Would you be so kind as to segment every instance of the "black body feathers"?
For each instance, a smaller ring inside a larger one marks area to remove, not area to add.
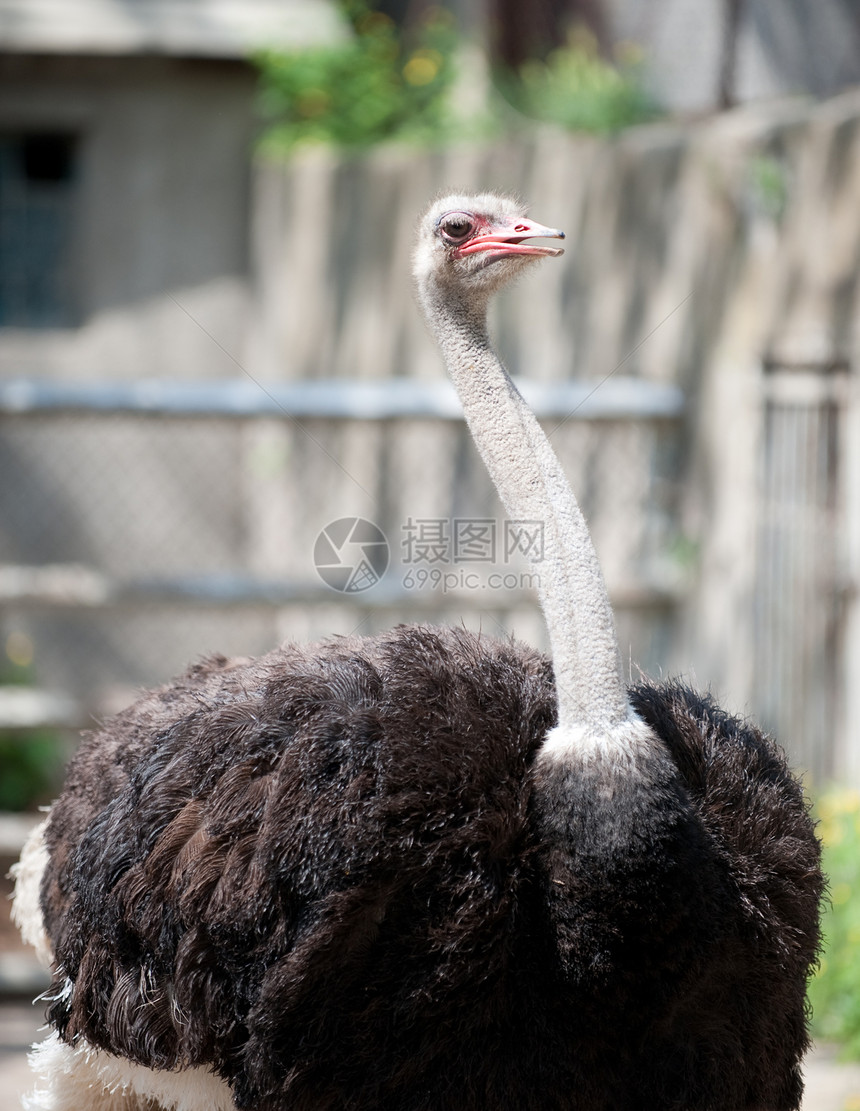
[[[50,818],[42,906],[58,967],[50,1018],[67,1041],[78,1037],[153,1068],[209,1065],[233,1086],[236,1105],[247,1110],[517,1111],[558,1109],[784,1111],[800,1105],[799,1061],[807,1042],[803,992],[818,943],[819,854],[804,798],[778,750],[761,734],[680,687],[643,685],[631,691],[632,705],[660,739],[656,774],[536,773],[535,753],[555,718],[551,664],[533,651],[451,630],[402,627],[375,639],[336,640],[311,650],[283,648],[253,662],[213,659],[139,702],[84,742]]]

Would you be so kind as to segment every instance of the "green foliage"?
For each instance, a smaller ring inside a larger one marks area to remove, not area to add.
[[[749,180],[753,201],[757,209],[778,223],[782,219],[788,201],[788,184],[787,171],[783,162],[772,156],[763,154],[752,158],[748,168]]]
[[[546,61],[529,61],[516,73],[497,73],[498,96],[481,119],[463,120],[449,112],[457,38],[452,16],[442,7],[429,8],[422,23],[410,33],[401,32],[388,16],[373,9],[371,0],[341,0],[354,32],[347,43],[287,53],[274,50],[259,51],[254,58],[260,73],[260,106],[266,126],[260,143],[264,152],[283,156],[305,144],[326,143],[344,149],[361,150],[391,139],[427,143],[469,133],[485,136],[511,124],[510,105],[523,115],[579,131],[607,133],[654,118],[658,113],[641,86],[638,69],[639,57],[633,46],[621,50],[616,65],[601,58],[593,36],[582,30],[573,31],[566,46],[551,53]]]
[[[456,40],[450,16],[441,9],[430,9],[411,42],[406,40],[389,17],[370,8],[365,0],[349,0],[343,5],[356,33],[346,44],[287,53],[265,50],[254,57],[261,74],[261,108],[268,125],[261,141],[264,151],[283,154],[305,143],[324,142],[344,148],[360,149],[391,139],[423,141],[441,137],[447,131],[446,95],[453,76],[452,56]]]
[[[655,118],[658,114],[655,106],[642,87],[638,71],[639,55],[632,45],[620,52],[617,66],[601,58],[593,36],[579,28],[570,35],[567,45],[550,53],[546,61],[531,60],[522,66],[515,80],[502,78],[500,84],[511,103],[527,116],[555,123],[569,130],[597,133],[612,133],[628,126]]]
[[[47,801],[59,784],[66,755],[65,749],[60,739],[52,732],[3,730],[0,734],[0,811],[21,811]],[[26,686],[32,683],[33,644],[29,637],[21,632],[11,632],[7,638],[4,646],[0,642],[0,685]]]
[[[48,801],[58,784],[64,761],[64,755],[57,738],[50,732],[35,733],[0,733],[0,811],[22,811]]]
[[[824,950],[819,969],[810,986],[809,998],[813,1009],[813,1032],[817,1038],[839,1042],[846,1057],[860,1060],[860,885],[860,792],[851,790],[830,793],[822,798],[817,808],[820,821],[819,832],[824,845],[824,867],[830,883],[830,897],[823,916]]]

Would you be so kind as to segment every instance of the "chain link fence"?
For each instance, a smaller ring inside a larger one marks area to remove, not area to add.
[[[236,654],[261,653],[284,638],[311,639],[332,633],[371,632],[401,620],[454,621],[543,644],[543,630],[524,553],[506,544],[502,510],[462,422],[444,419],[336,420],[234,416],[156,416],[116,410],[107,412],[22,412],[0,416],[0,588],[3,644],[32,644],[33,676],[40,687],[73,695],[98,714],[129,698],[133,688],[166,680],[189,661],[214,651]],[[624,650],[646,667],[657,657],[671,611],[666,575],[673,533],[677,429],[672,419],[568,420],[551,436],[583,504],[616,602]],[[389,546],[386,572],[356,591],[334,589],[320,576],[318,539],[329,524],[358,517],[381,528]],[[437,544],[415,547],[420,529]]]

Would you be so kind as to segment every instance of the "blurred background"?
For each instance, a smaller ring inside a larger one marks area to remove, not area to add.
[[[775,733],[817,800],[832,876],[827,951],[815,989],[817,1031],[860,1054],[860,875],[860,330],[860,1],[844,0],[342,0],[0,0],[0,868],[5,871],[59,781],[78,732],[207,653],[259,654],[284,639],[379,630],[404,619],[455,623],[545,644],[532,586],[412,300],[409,261],[417,215],[442,188],[511,190],[529,200],[534,218],[567,231],[565,258],[546,264],[495,306],[494,337],[542,420],[587,512],[610,590],[630,676],[680,674]],[[0,939],[0,989],[28,991],[35,981],[4,918]]]

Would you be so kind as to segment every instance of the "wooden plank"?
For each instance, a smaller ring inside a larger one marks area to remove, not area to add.
[[[32,831],[44,818],[44,814],[24,814],[0,812],[0,858],[16,860],[19,856],[24,844]]]
[[[75,700],[64,694],[27,687],[10,685],[0,687],[0,731],[27,731],[60,728],[77,728],[87,724],[86,714]]]
[[[410,589],[397,580],[382,581],[366,591],[345,596],[319,581],[268,579],[234,573],[117,581],[93,574],[101,589],[92,591],[86,578],[82,578],[82,588],[76,592],[72,575],[62,590],[57,587],[62,568],[0,566],[0,603],[7,605],[83,608],[98,608],[160,604],[173,605],[286,607],[292,605],[321,605],[343,602],[358,610],[436,612],[440,603],[432,590]],[[655,584],[633,583],[613,589],[614,604],[622,608],[660,608],[678,603],[679,593]],[[448,600],[464,607],[488,608],[485,590],[453,586],[445,592]],[[26,696],[38,694],[29,688],[0,688],[0,723],[2,719],[3,692],[16,691],[8,699],[10,721],[18,712],[23,722],[28,714]],[[534,600],[534,594],[528,589],[504,589],[504,608]],[[51,701],[43,691],[46,722]],[[447,565],[439,573],[458,571]],[[17,712],[12,705],[20,703],[21,710]]]
[[[51,978],[47,970],[42,967],[34,956],[26,952],[17,951],[0,953],[0,996],[28,997],[33,1000],[50,986]]]

